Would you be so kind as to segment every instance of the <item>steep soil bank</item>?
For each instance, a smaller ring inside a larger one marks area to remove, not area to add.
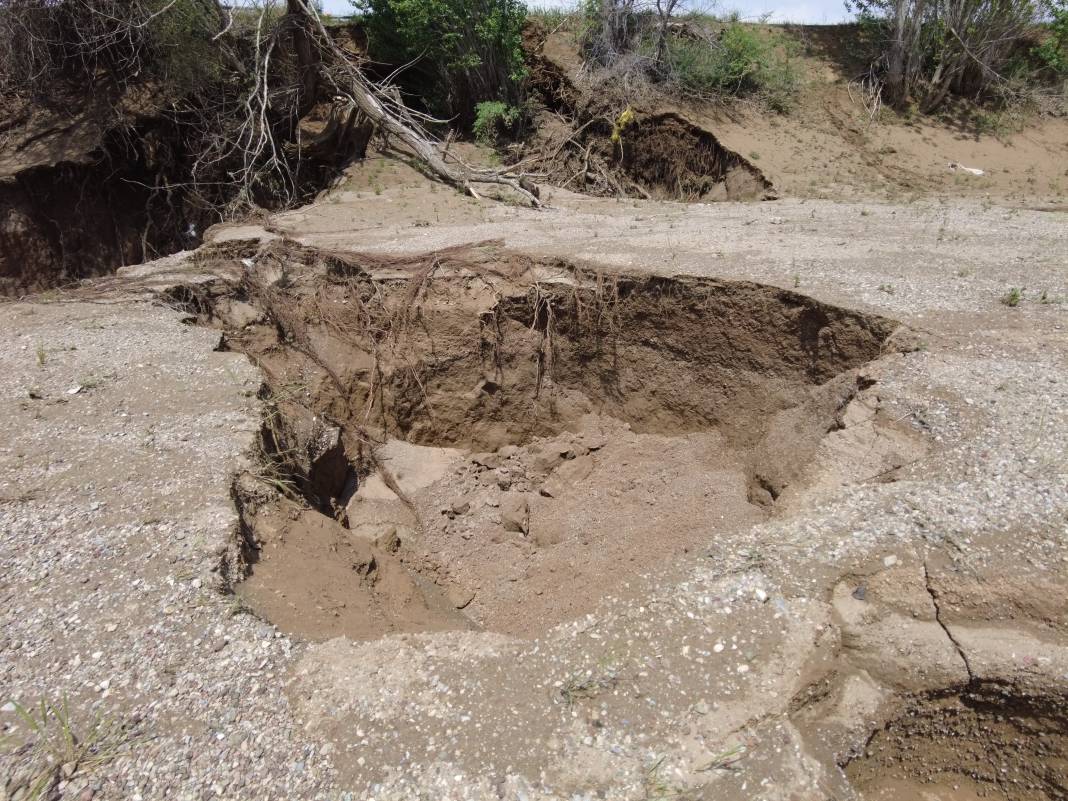
[[[860,756],[847,762],[845,774],[866,801],[902,801],[932,795],[941,801],[1053,801],[1068,794],[1068,698],[1056,694],[1023,697],[1001,690],[990,688],[911,699],[897,715],[875,730]]]
[[[110,131],[84,149],[63,149],[44,163],[30,163],[9,152],[0,167],[0,295],[21,295],[101,274],[197,243],[196,215],[184,206],[182,190],[168,191],[167,180],[181,181],[173,166],[164,165],[173,138],[163,126],[148,125],[130,130]],[[30,140],[42,133],[23,132]]]
[[[309,202],[336,177],[342,165],[364,156],[373,128],[335,100],[332,89],[321,85],[293,117],[274,131],[275,146],[288,155],[285,177],[275,174],[241,187],[240,176],[250,167],[245,143],[225,143],[226,129],[240,126],[238,103],[228,95],[235,87],[213,86],[220,107],[208,111],[197,97],[181,97],[180,90],[137,74],[120,88],[101,80],[98,85],[65,85],[59,80],[48,98],[0,97],[0,295],[19,295],[68,284],[197,245],[204,229],[233,214]],[[366,45],[357,26],[332,28],[342,48],[359,52]],[[274,69],[289,70],[291,55],[278,51],[272,64]],[[242,192],[249,194],[235,212],[235,198]]]
[[[534,118],[531,135],[511,156],[547,176],[550,183],[575,191],[602,196],[624,196],[691,201],[742,201],[775,198],[773,185],[749,159],[724,145],[710,129],[702,128],[682,113],[659,106],[648,92],[639,101],[619,87],[606,82],[595,82],[579,71],[564,35],[550,35],[533,23],[526,29],[524,46],[531,75],[527,81],[540,107]]]
[[[89,97],[60,86],[49,103],[5,97],[0,122],[0,295],[19,295],[68,283],[142,261],[194,243],[180,189],[168,190],[169,184],[184,184],[180,159],[174,151],[178,133],[163,120],[138,113],[137,108],[150,108],[150,102],[135,89],[119,97],[101,87],[97,96]]]
[[[534,134],[519,153],[533,158],[552,183],[592,194],[685,199],[751,199],[767,196],[845,199],[911,200],[929,196],[983,198],[1002,205],[1068,209],[1068,117],[1023,108],[997,110],[958,100],[938,116],[899,115],[885,108],[873,118],[855,81],[869,66],[859,56],[864,47],[856,26],[750,26],[754,34],[784,36],[791,42],[791,64],[799,72],[801,87],[791,110],[779,114],[752,102],[713,102],[683,93],[665,94],[646,84],[594,83],[579,58],[576,30],[566,24],[549,34],[531,28],[526,41],[531,70],[530,83],[547,112],[536,117]],[[615,122],[628,107],[637,113],[631,137],[652,138],[658,165],[670,174],[666,184],[632,169],[628,148],[640,158],[650,147],[622,133],[622,147],[611,147]],[[659,121],[682,118],[685,131]],[[736,178],[719,186],[725,171]],[[960,166],[983,171],[978,175]]]
[[[320,639],[340,633],[363,638],[391,631],[470,627],[529,635],[582,613],[620,583],[699,545],[718,529],[752,525],[774,512],[784,492],[799,497],[810,463],[827,434],[844,427],[847,410],[869,402],[870,381],[855,372],[882,352],[896,323],[819,303],[798,294],[744,282],[613,273],[507,254],[490,245],[393,260],[276,244],[234,243],[203,249],[198,257],[215,270],[228,263],[232,280],[201,286],[181,285],[170,293],[171,302],[226,330],[222,347],[244,351],[263,369],[269,387],[262,443],[263,471],[238,483],[253,571],[241,594],[282,628]],[[893,447],[875,449],[869,475],[889,478],[915,448],[905,436]],[[663,534],[648,538],[648,518],[659,519]],[[870,408],[888,433],[894,425]]]

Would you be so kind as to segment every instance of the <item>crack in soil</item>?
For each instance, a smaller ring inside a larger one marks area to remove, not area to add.
[[[947,637],[954,647],[962,661],[969,678],[969,684],[975,683],[976,679],[967,655],[963,647],[953,634],[943,619],[936,591],[932,585],[928,564],[925,561],[923,565],[925,582],[925,586],[934,607],[936,621],[945,633]]]

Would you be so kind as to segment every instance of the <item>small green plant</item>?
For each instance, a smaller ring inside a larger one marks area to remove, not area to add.
[[[227,605],[227,614],[232,618],[241,615],[252,615],[252,609],[241,596],[234,594],[231,597]]]
[[[1013,307],[1017,307],[1021,301],[1023,296],[1023,290],[1013,286],[1001,299],[1001,303],[1011,308]]]
[[[878,290],[884,293],[890,295],[895,295],[895,289],[892,284],[882,284],[878,286]]]
[[[686,788],[674,785],[662,773],[665,757],[662,757],[646,770],[642,777],[642,801],[695,801],[702,796],[700,787]]]
[[[559,700],[569,707],[581,700],[594,698],[603,691],[615,688],[619,681],[619,670],[614,664],[599,664],[596,668],[577,672],[568,677],[557,690],[556,694]]]
[[[763,571],[769,566],[770,560],[767,554],[758,548],[744,549],[733,555],[731,562],[724,570],[724,574],[732,575]],[[714,552],[710,552],[705,555],[711,558],[719,558]]]
[[[759,153],[755,151],[750,151],[749,155],[748,153],[750,159],[756,161],[754,160],[759,160],[761,157]]]
[[[46,363],[48,355],[47,350],[40,344],[38,344],[35,351],[37,363],[39,367],[43,367]]]
[[[475,108],[475,120],[473,126],[473,130],[476,140],[484,144],[491,145],[497,144],[501,139],[515,135],[517,127],[522,117],[522,110],[500,100],[479,102]]]
[[[7,788],[11,796],[31,801],[38,801],[59,796],[53,794],[60,781],[69,781],[76,776],[85,774],[115,759],[127,751],[128,747],[135,739],[130,725],[102,717],[95,718],[92,723],[81,729],[75,724],[70,713],[68,702],[65,697],[60,703],[41,701],[37,706],[27,708],[15,702],[15,710],[32,737],[30,744],[30,768],[22,776],[19,786]]]
[[[726,770],[735,770],[737,764],[744,756],[746,752],[746,747],[740,744],[723,751],[713,756],[709,763],[697,769],[701,771]]]
[[[613,123],[613,129],[609,140],[614,144],[621,144],[624,131],[635,122],[635,112],[629,104],[620,114]]]

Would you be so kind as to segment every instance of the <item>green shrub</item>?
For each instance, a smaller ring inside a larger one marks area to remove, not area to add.
[[[668,43],[665,58],[667,72],[680,87],[693,93],[717,96],[758,97],[780,112],[789,110],[796,98],[800,83],[797,70],[790,62],[787,44],[778,37],[765,36],[739,23],[731,23],[724,29],[718,43],[712,44],[696,39],[674,39]]]
[[[364,12],[372,57],[381,62],[393,65],[410,65],[400,76],[400,80],[411,91],[419,95],[431,111],[457,117],[464,127],[473,124],[476,105],[484,101],[517,102],[519,95],[519,83],[525,74],[521,35],[527,12],[520,0],[352,0],[353,4]]]
[[[1046,7],[1049,18],[1047,36],[1043,41],[1032,49],[1031,55],[1040,65],[1060,78],[1068,78],[1068,0],[1049,0]]]
[[[522,118],[522,109],[500,101],[485,101],[476,105],[473,131],[477,140],[485,144],[492,145],[504,138],[515,134],[517,126]]]

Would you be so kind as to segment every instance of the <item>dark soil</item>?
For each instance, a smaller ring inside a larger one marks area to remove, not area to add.
[[[872,736],[863,754],[846,765],[848,778],[867,801],[905,801],[922,795],[946,801],[965,801],[982,798],[997,801],[1051,801],[1068,797],[1068,708],[1063,697],[1032,698],[1001,694],[996,687],[979,691],[916,699]]]

